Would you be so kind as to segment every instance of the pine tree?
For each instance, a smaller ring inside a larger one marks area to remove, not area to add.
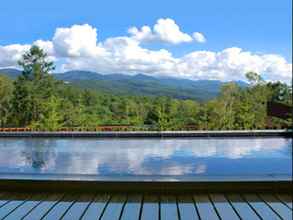
[[[41,118],[45,111],[43,103],[49,100],[53,96],[55,92],[55,88],[57,83],[49,73],[55,68],[53,63],[50,61],[48,61],[48,56],[43,50],[36,46],[32,46],[29,51],[24,54],[18,64],[23,68],[22,75],[18,77],[14,84],[14,90],[12,100],[12,111],[14,123],[17,126],[28,126],[32,123],[38,122]]]

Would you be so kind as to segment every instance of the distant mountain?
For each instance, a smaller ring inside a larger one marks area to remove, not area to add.
[[[6,68],[4,69],[0,69],[0,74],[2,74],[6,75],[10,78],[14,79],[18,77],[21,73],[21,71],[16,69],[10,68]]]
[[[127,94],[136,95],[159,96],[167,96],[180,99],[195,99],[201,101],[214,98],[218,95],[223,82],[215,80],[200,80],[196,81],[174,78],[161,78],[153,77],[141,74],[134,75],[134,76],[122,74],[112,74],[106,75],[83,71],[71,71],[61,74],[54,74],[57,79],[66,81],[83,88],[87,88],[115,94],[129,95]]]
[[[224,82],[216,80],[197,80],[195,81],[191,80],[167,77],[154,77],[142,74],[133,75],[117,74],[99,74],[94,72],[84,71],[70,71],[63,73],[53,74],[56,79],[62,80],[82,88],[86,88],[118,95],[134,95],[157,96],[166,96],[181,99],[194,99],[200,101],[209,100],[219,95],[220,89]],[[12,78],[16,78],[21,72],[13,69],[0,69],[0,73],[4,74]],[[244,81],[240,81],[235,82],[242,87],[248,86]]]

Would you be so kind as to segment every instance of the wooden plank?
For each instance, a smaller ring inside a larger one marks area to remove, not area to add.
[[[62,198],[63,194],[49,194],[47,198],[44,200],[36,207],[23,218],[25,220],[38,220],[42,218],[54,205],[58,203],[58,201]]]
[[[41,201],[47,196],[44,194],[34,194],[22,205],[13,212],[8,215],[5,219],[6,220],[10,220],[21,219],[23,218],[32,210],[38,205],[42,202]]]
[[[71,200],[69,195],[62,199],[62,201],[58,202],[61,198],[63,194],[51,194],[44,199],[43,194],[33,194],[31,198],[26,194],[20,194],[0,193],[0,219],[4,218],[10,220],[18,219],[33,220],[42,219],[57,219],[98,219],[102,215],[101,220],[108,219],[114,220],[117,219],[127,220],[138,219],[141,211],[141,219],[159,219],[159,212],[162,220],[166,219],[170,220],[174,219],[187,220],[199,219],[198,212],[202,220],[207,219],[240,219],[258,220],[263,219],[291,219],[292,215],[292,205],[291,196],[286,194],[263,194],[259,195],[253,194],[248,194],[241,196],[238,194],[230,194],[226,196],[218,194],[205,195],[194,195],[193,199],[187,196],[178,196],[176,205],[176,198],[173,196],[162,196],[160,202],[156,196],[145,196],[144,201],[142,206],[142,196],[138,195],[129,195],[125,204],[126,196],[120,195],[113,197],[107,206],[109,195],[99,195],[95,197],[87,194],[80,197],[73,195]]]
[[[161,196],[160,201],[160,207],[161,211],[160,212],[161,216],[160,219],[163,220],[178,220],[178,211],[176,201],[176,197],[174,196]]]
[[[8,199],[6,194],[4,193],[0,193],[0,208],[6,204],[11,200],[9,199]]]
[[[67,220],[79,220],[90,204],[93,199],[94,199],[94,195],[86,194],[82,194],[78,199],[70,208],[62,218],[62,219]]]
[[[159,218],[159,198],[156,196],[146,195],[148,196],[144,196],[143,203],[141,218],[141,220],[158,220]]]
[[[110,200],[101,218],[101,220],[114,220],[119,219],[122,212],[122,209],[126,201],[126,196],[124,195],[114,195]]]
[[[261,216],[262,219],[267,220],[280,220],[281,218],[273,212],[269,206],[265,203],[255,194],[246,194],[242,196],[251,206],[255,211],[257,213]]]
[[[26,202],[26,200],[30,197],[26,194],[13,194],[8,197],[8,201],[9,200],[11,201],[9,202],[0,208],[0,219],[2,219],[4,218],[14,211]]]
[[[236,194],[230,194],[232,195],[227,195],[228,200],[229,200],[235,209],[236,211],[242,219],[257,220],[261,220],[251,207],[249,205],[246,201],[244,201],[240,195]]]
[[[292,210],[278,200],[277,198],[270,194],[260,194],[261,199],[263,199],[265,203],[271,207],[281,218],[286,219],[291,219],[292,217]]]
[[[278,199],[288,206],[288,207],[292,209],[292,199],[293,201],[292,195],[284,194],[278,194],[276,195]]]
[[[210,198],[218,212],[219,215],[221,219],[238,220],[240,219],[236,213],[233,209],[233,208],[229,203],[223,194],[212,194],[211,193]]]
[[[41,219],[45,220],[60,219],[66,212],[74,203],[78,198],[78,196],[76,195],[69,194],[62,198],[61,202],[60,200],[47,214],[46,212],[45,216]]]
[[[219,220],[219,218],[210,200],[207,195],[199,194],[201,195],[195,195],[193,196],[195,203],[196,206],[201,220]]]
[[[86,211],[81,218],[81,220],[86,220],[99,219],[99,218],[102,214],[104,210],[104,209],[108,203],[110,197],[111,196],[107,195],[100,194],[96,196],[95,197],[93,201],[89,206]]]
[[[127,202],[124,208],[123,213],[121,219],[122,220],[137,220],[139,219],[140,211],[142,203],[142,196],[140,195],[129,195],[127,199]]]
[[[178,206],[180,215],[180,219],[183,220],[199,220],[199,217],[196,210],[194,202],[191,196],[183,195],[179,196],[178,196],[177,200],[178,202]]]

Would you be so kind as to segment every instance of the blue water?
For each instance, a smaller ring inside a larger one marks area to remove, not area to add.
[[[29,178],[57,176],[61,178],[67,176],[82,178],[89,176],[94,179],[104,178],[108,179],[139,178],[154,178],[167,177],[171,179],[214,178],[250,178],[254,179],[263,178],[288,178],[292,176],[292,139],[279,137],[261,138],[248,138],[167,138],[163,139],[155,138],[124,139],[114,138],[97,139],[93,138],[72,138],[0,138],[0,177],[19,176]]]

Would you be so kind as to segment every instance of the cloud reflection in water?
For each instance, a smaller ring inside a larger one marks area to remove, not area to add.
[[[267,173],[292,173],[291,166],[292,139],[278,138],[198,138],[154,139],[156,138],[147,139],[47,139],[43,138],[29,139],[19,139],[8,138],[4,139],[0,139],[0,173],[42,173],[65,174],[87,174],[110,175],[198,175],[203,174],[210,175],[225,174],[230,175],[236,174]]]

